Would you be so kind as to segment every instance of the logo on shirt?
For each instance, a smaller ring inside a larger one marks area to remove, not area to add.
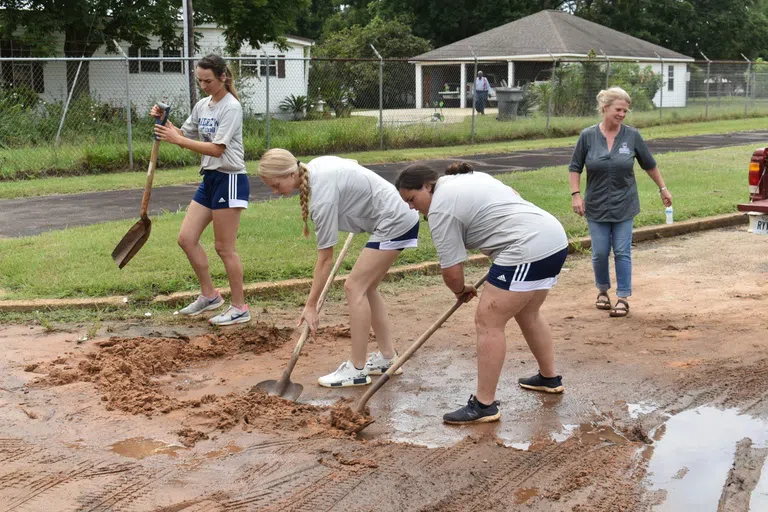
[[[622,154],[630,154],[630,150],[626,142],[623,142],[621,147],[619,149],[619,153]]]
[[[218,118],[212,118],[200,117],[198,120],[198,131],[201,135],[204,142],[212,142],[219,124]]]

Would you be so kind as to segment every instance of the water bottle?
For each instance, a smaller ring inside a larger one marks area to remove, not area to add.
[[[672,224],[673,222],[673,206],[669,206],[665,208],[666,224]]]

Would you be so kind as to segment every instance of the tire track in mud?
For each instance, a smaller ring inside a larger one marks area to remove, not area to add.
[[[79,501],[78,512],[106,512],[135,509],[135,505],[151,491],[150,487],[163,481],[176,471],[172,469],[155,470],[138,467],[129,474],[122,474],[110,483],[99,485],[100,489],[87,494]]]

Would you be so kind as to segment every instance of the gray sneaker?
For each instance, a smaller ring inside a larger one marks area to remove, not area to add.
[[[190,316],[196,316],[206,311],[213,310],[221,307],[224,303],[223,299],[218,292],[214,299],[209,299],[201,295],[192,303],[179,311],[180,314]]]
[[[209,319],[209,323],[213,325],[223,326],[236,324],[249,322],[251,318],[250,315],[249,310],[242,311],[234,306],[230,306],[226,311]]]

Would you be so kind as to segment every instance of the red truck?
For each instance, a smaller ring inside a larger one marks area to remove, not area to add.
[[[748,213],[750,216],[750,230],[757,233],[768,234],[768,169],[766,168],[768,163],[768,148],[754,150],[749,166],[749,173],[748,178],[749,184],[750,202],[737,205],[739,211]]]

